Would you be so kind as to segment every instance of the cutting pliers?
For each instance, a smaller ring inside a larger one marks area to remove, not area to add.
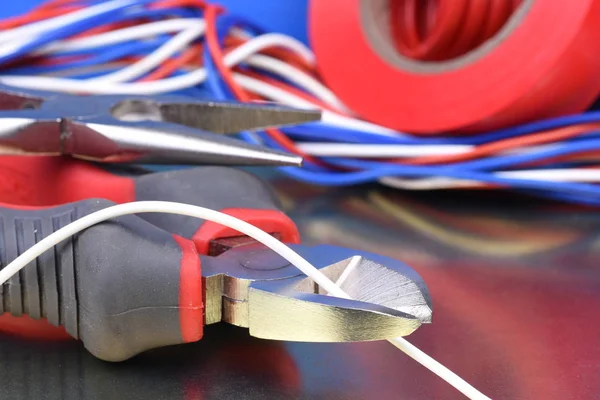
[[[160,164],[263,165],[301,165],[302,158],[298,156],[249,144],[226,135],[246,131],[318,120],[321,112],[314,110],[300,110],[276,105],[205,101],[175,96],[146,97],[122,96],[82,96],[23,90],[0,85],[0,154],[27,154],[64,155],[98,162]]]
[[[0,200],[5,204],[0,209],[0,262],[5,265],[39,240],[76,219],[117,202],[137,200],[171,200],[216,208],[239,217],[279,237],[333,280],[341,277],[353,256],[361,259],[344,277],[341,286],[354,300],[341,299],[326,295],[305,275],[270,250],[230,230],[222,229],[214,224],[171,215],[126,216],[93,226],[45,253],[2,286],[0,311],[16,317],[27,315],[63,327],[69,335],[82,341],[88,350],[101,359],[115,361],[124,360],[148,349],[199,340],[205,325],[223,321],[249,329],[250,335],[267,339],[322,342],[377,340],[409,334],[431,319],[432,307],[426,286],[416,272],[396,260],[374,254],[339,247],[301,245],[296,227],[280,210],[275,196],[263,181],[245,172],[225,167],[203,167],[135,176],[115,175],[92,165],[74,159],[53,157],[0,157],[0,183],[18,190],[0,190]]]

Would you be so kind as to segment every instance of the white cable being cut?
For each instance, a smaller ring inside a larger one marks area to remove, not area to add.
[[[144,201],[117,205],[103,209],[83,217],[58,230],[31,247],[0,271],[0,286],[43,253],[64,240],[98,223],[117,217],[130,214],[147,213],[164,213],[182,215],[211,221],[226,226],[250,237],[270,248],[295,266],[331,295],[348,299],[350,298],[345,292],[305,259],[268,233],[246,222],[215,210],[181,203],[154,201]],[[489,400],[489,398],[470,385],[461,378],[410,343],[402,337],[388,340],[408,355],[443,379],[470,399],[479,400]]]

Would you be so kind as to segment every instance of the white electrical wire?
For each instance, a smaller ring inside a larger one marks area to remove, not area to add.
[[[225,64],[230,67],[234,66],[251,56],[269,47],[280,47],[285,48],[293,52],[302,58],[306,62],[313,65],[315,61],[314,55],[309,48],[299,41],[291,37],[282,34],[274,33],[266,33],[249,40],[235,49],[224,57]]]
[[[420,144],[374,144],[356,143],[302,142],[296,144],[299,149],[308,154],[323,157],[349,157],[372,158],[395,158],[429,156],[442,156],[464,154],[473,150],[477,147],[473,145],[441,144],[432,145]],[[550,150],[557,147],[556,143],[547,145],[533,146],[527,146],[499,152],[498,154],[522,154],[545,150]]]
[[[473,150],[473,146],[469,145],[423,145],[419,144],[409,145],[379,144],[358,144],[350,143],[309,142],[305,143],[297,143],[296,146],[305,153],[316,156],[325,157],[350,157],[373,158],[389,158],[406,157],[429,156],[450,155],[463,154]]]
[[[58,41],[47,45],[34,53],[38,55],[59,54],[73,51],[86,50],[116,44],[144,39],[167,33],[179,32],[200,25],[205,25],[204,20],[200,18],[178,18],[174,19],[164,20],[134,26],[111,31],[88,37]]]
[[[305,259],[271,235],[246,222],[215,210],[179,203],[156,201],[145,201],[117,205],[100,210],[79,219],[51,234],[27,250],[0,271],[0,286],[7,282],[10,278],[46,251],[63,241],[89,227],[112,218],[130,214],[149,213],[165,213],[181,215],[207,220],[224,225],[250,237],[270,248],[295,266],[312,279],[321,287],[331,295],[348,299],[350,298],[345,292]],[[490,399],[477,390],[451,371],[401,337],[388,340],[408,355],[443,379],[470,399],[482,400]]]
[[[331,90],[309,75],[302,71],[280,60],[266,56],[257,54],[247,58],[246,63],[250,66],[274,73],[305,89],[319,99],[343,113],[349,114],[351,112]]]
[[[130,5],[135,5],[137,0],[115,0],[92,6],[57,17],[48,19],[40,22],[31,23],[20,27],[4,31],[0,33],[0,43],[5,43],[13,41],[20,41],[33,38],[47,31],[59,28],[101,14],[108,12],[112,10]]]
[[[336,286],[341,287],[350,275],[357,267],[361,262],[362,258],[363,257],[357,256],[353,256],[348,264],[345,268],[342,273],[336,281],[335,284]]]
[[[533,170],[500,171],[492,174],[498,177],[516,179],[558,182],[584,182],[595,183],[600,182],[600,170],[594,169],[574,168],[572,169],[555,169]],[[487,184],[481,182],[441,177],[437,177],[418,179],[408,179],[393,177],[384,177],[379,179],[379,182],[387,186],[400,189],[413,190],[425,190],[444,189],[483,187]]]
[[[274,101],[290,106],[299,108],[312,109],[317,107],[315,104],[277,87],[271,85],[260,80],[238,73],[234,73],[233,75],[237,83],[245,89],[259,95]],[[392,136],[396,137],[400,136],[398,132],[364,121],[349,117],[344,116],[327,110],[323,110],[321,120],[324,123],[340,127],[365,131],[386,136]]]
[[[397,189],[408,190],[438,190],[447,189],[470,188],[484,187],[485,184],[477,181],[473,181],[449,178],[441,177],[424,178],[408,179],[390,176],[378,178],[378,182],[386,186]]]
[[[305,109],[311,109],[315,108],[314,103],[297,96],[292,93],[264,82],[262,80],[234,72],[233,75],[237,83],[245,89],[261,96],[280,103],[292,106],[293,107]]]
[[[202,22],[183,30],[147,56],[140,60],[116,72],[91,79],[88,82],[114,83],[123,82],[137,78],[151,71],[160,65],[165,61],[178,52],[184,50],[189,44],[203,35],[206,27],[204,21]]]
[[[201,68],[183,75],[151,82],[120,83],[100,82],[96,80],[83,80],[47,77],[41,76],[0,76],[0,81],[5,84],[24,88],[63,92],[85,92],[91,94],[125,94],[146,95],[176,91],[195,86],[205,81],[207,72]],[[225,56],[224,60],[225,64],[231,67],[236,65],[258,52],[268,47],[277,46],[284,47],[307,59],[306,48],[296,40],[281,34],[266,34],[255,38],[241,45]]]

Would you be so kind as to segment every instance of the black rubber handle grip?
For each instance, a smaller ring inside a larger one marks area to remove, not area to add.
[[[136,201],[151,200],[172,201],[201,206],[216,210],[234,209],[263,210],[281,211],[280,203],[272,188],[265,182],[256,176],[242,170],[224,167],[212,167],[208,166],[148,174],[135,178],[135,197]],[[143,218],[168,231],[189,239],[198,231],[204,220],[169,214],[145,214]]]
[[[113,361],[123,360],[148,349],[200,339],[203,325],[202,316],[190,322],[197,325],[192,339],[182,331],[181,318],[188,305],[181,306],[181,269],[185,258],[183,248],[174,236],[138,217],[130,215],[95,225],[49,250],[14,276],[1,287],[1,311],[17,316],[27,314],[34,318],[46,318],[51,324],[64,327],[70,335],[81,340],[90,352],[101,359]],[[46,236],[75,220],[94,211],[115,204],[109,201],[91,199],[58,207],[32,210],[0,208],[0,249],[1,265],[5,266],[24,251]],[[200,290],[200,265],[198,260],[194,273]],[[192,250],[191,261],[198,256],[191,242],[187,242]],[[200,300],[194,307],[201,307],[201,294],[197,293]]]

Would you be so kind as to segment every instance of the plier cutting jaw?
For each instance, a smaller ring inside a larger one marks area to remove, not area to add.
[[[82,341],[87,349],[98,358],[110,361],[121,361],[153,348],[201,340],[206,324],[224,322],[248,328],[251,335],[267,339],[313,342],[338,342],[388,339],[410,334],[422,324],[430,321],[432,309],[427,288],[417,273],[394,259],[340,247],[292,245],[292,249],[339,284],[353,300],[332,297],[322,292],[308,277],[264,246],[253,243],[233,247],[217,256],[199,255],[194,242],[166,231],[135,215],[127,215],[90,227],[46,252],[0,287],[0,311],[17,317],[26,314],[64,328],[69,335]],[[40,239],[76,219],[113,204],[109,201],[89,199],[56,207],[32,209],[0,208],[4,231],[4,265]]]
[[[142,96],[81,96],[16,89],[0,85],[0,154],[69,155],[78,158],[100,162],[168,164],[259,165],[301,165],[301,157],[283,152],[252,145],[225,135],[243,131],[308,122],[320,119],[320,112],[315,110],[299,110],[275,105],[204,101],[175,96],[146,97]]]
[[[215,258],[203,260],[203,274],[206,287],[205,324],[223,321],[235,325],[249,328],[250,335],[266,339],[311,342],[373,341],[409,335],[423,323],[431,323],[432,307],[429,293],[423,281],[416,272],[396,260],[368,253],[332,246],[291,246],[295,251],[308,260],[350,295],[351,300],[329,296],[310,279],[280,256],[261,245],[254,244],[234,248]]]

